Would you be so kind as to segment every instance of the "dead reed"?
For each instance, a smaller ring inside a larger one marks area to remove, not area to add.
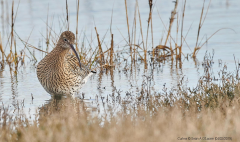
[[[130,46],[130,54],[132,57],[132,47],[130,43],[131,43],[130,37],[131,39],[130,35],[129,26],[128,18],[127,5],[127,1],[125,0],[125,4],[126,16],[127,25],[128,31],[128,39],[129,39],[128,43]]]
[[[152,59],[157,59],[157,61],[161,61],[165,60],[169,57],[171,57],[172,61],[176,60],[176,65],[179,59],[180,63],[181,61],[182,50],[184,43],[188,44],[185,40],[186,36],[183,36],[183,29],[184,21],[186,0],[184,3],[184,6],[182,14],[181,31],[181,42],[179,46],[176,41],[178,37],[176,37],[175,41],[171,34],[171,30],[176,17],[176,13],[178,12],[178,0],[174,1],[174,9],[172,10],[170,19],[168,27],[164,26],[167,33],[165,40],[163,45],[154,45],[153,40],[153,30],[152,19],[154,4],[155,1],[151,0],[148,0],[149,8],[149,13],[147,27],[146,26],[147,34],[145,38],[143,34],[145,27],[142,27],[142,21],[138,4],[138,0],[136,0],[134,16],[132,33],[130,33],[129,17],[128,12],[128,5],[126,0],[125,1],[125,6],[128,36],[127,41],[122,34],[122,36],[126,43],[130,50],[128,54],[131,58],[131,64],[138,59],[143,60],[145,64],[145,68],[147,68],[147,62],[148,56],[147,51],[151,51],[152,54],[149,54]],[[76,22],[76,48],[80,55],[82,62],[90,65],[91,66],[97,66],[106,67],[112,66],[115,55],[122,52],[122,50],[113,50],[114,46],[114,42],[112,36],[118,33],[112,33],[111,29],[112,21],[110,28],[111,33],[109,38],[111,43],[107,45],[103,45],[106,36],[105,34],[101,40],[95,26],[96,36],[92,40],[85,39],[89,44],[84,44],[85,41],[80,41],[81,34],[79,35],[78,21],[79,13],[79,0],[76,0],[76,9],[77,13]],[[58,38],[60,32],[57,32],[53,30],[52,24],[50,24],[48,15],[47,14],[46,29],[46,37],[44,37],[46,41],[46,50],[42,50],[31,44],[26,41],[23,41],[19,36],[20,41],[24,44],[24,52],[23,61],[25,61],[26,54],[25,49],[26,47],[30,47],[41,52],[49,53],[49,47],[54,47]],[[11,32],[9,36],[10,37],[9,54],[6,54],[5,50],[1,50],[2,54],[2,61],[5,60],[10,64],[18,60],[14,60],[21,57],[21,53],[13,53],[13,47],[15,39],[14,27],[14,23],[16,18],[17,12],[14,15],[14,1],[12,4],[11,27]],[[202,46],[197,45],[201,29],[205,19],[208,12],[209,6],[205,15],[203,17],[204,5],[205,1],[203,4],[202,11],[199,24],[196,46],[191,56],[195,57],[198,51]],[[70,18],[69,14],[68,1],[66,0],[66,16],[62,19],[59,20],[59,25],[63,25],[62,26],[61,30],[65,29],[69,30],[69,26]],[[151,35],[152,45],[150,50],[148,47],[148,34],[151,26]],[[140,31],[140,38],[137,44],[136,42],[136,31]],[[92,43],[97,41],[98,47],[85,47],[92,44]],[[31,53],[29,49],[27,48],[33,59],[37,61],[35,55]],[[179,27],[177,23],[177,32]],[[172,45],[175,45],[175,48],[172,48]],[[174,44],[170,43],[174,40]],[[137,26],[140,29],[136,29]],[[124,61],[120,61],[119,65],[120,63]],[[87,57],[87,55],[91,55]],[[209,40],[210,38],[206,39]],[[53,16],[52,19],[53,22]]]
[[[114,48],[114,44],[113,35],[112,33],[111,43],[110,56],[110,65],[113,65],[113,58]]]
[[[165,42],[164,46],[165,45],[166,45],[171,32],[173,21],[174,23],[175,16],[177,12],[176,12],[178,4],[178,0],[174,1],[175,4],[174,9],[171,13],[171,15],[169,23],[170,23],[169,26],[167,36]]]
[[[208,12],[211,1],[211,0],[209,2],[209,3],[205,16],[203,20],[203,16],[204,8],[205,0],[203,2],[203,4],[201,14],[199,24],[197,38],[196,43],[193,53],[193,55],[191,56],[196,57],[196,53],[201,47],[198,46],[199,35],[202,27],[203,25]]]
[[[182,18],[181,31],[181,44],[179,48],[179,58],[181,59],[182,50],[183,40],[183,32],[184,18],[185,8],[186,4],[186,0],[185,0],[184,4],[184,8],[182,14]]]
[[[99,55],[100,63],[101,67],[103,65],[105,61],[104,58],[104,54],[102,50],[101,42],[99,38],[99,35],[97,31],[97,30],[96,26],[95,29],[97,37],[99,50]]]
[[[0,50],[2,54],[2,64],[4,61],[4,57],[5,55],[4,54],[2,42],[1,33],[0,34]]]
[[[76,7],[77,6],[76,10],[77,8],[77,12],[76,23],[76,41],[79,41],[78,40],[78,24],[79,10],[79,2],[80,4],[79,0],[76,1],[77,3]],[[76,42],[75,47],[77,52],[78,51],[79,52],[78,46],[78,42]]]
[[[66,1],[66,14],[67,28],[68,32],[69,30],[69,20],[70,22],[69,18],[68,9],[68,4],[67,0]]]
[[[19,6],[19,2],[16,10],[16,13],[14,13],[14,1],[12,1],[11,16],[11,25],[10,23],[11,30],[10,35],[8,37],[7,44],[6,44],[7,46],[9,42],[9,54],[5,52],[6,46],[4,48],[2,39],[0,39],[1,41],[0,50],[2,54],[2,66],[6,65],[5,64],[5,60],[7,62],[10,68],[11,71],[12,69],[11,64],[13,63],[15,66],[15,74],[18,67],[19,59],[20,58],[22,57],[22,54],[17,52],[16,45],[16,41],[14,33],[14,26],[17,15],[18,8]],[[10,40],[10,44],[9,41],[9,39]],[[14,48],[15,52],[13,50]],[[3,2],[2,3],[3,5]]]

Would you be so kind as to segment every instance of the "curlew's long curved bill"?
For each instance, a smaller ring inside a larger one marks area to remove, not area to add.
[[[74,52],[74,54],[75,54],[77,58],[79,63],[80,69],[82,69],[82,68],[79,56],[76,51],[73,45],[71,44],[70,43],[71,48]]]

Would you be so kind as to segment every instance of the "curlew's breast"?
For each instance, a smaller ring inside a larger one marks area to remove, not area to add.
[[[83,66],[80,68],[76,58],[75,56],[68,54],[64,59],[54,58],[49,58],[48,55],[41,61],[39,63],[37,67],[37,75],[40,82],[46,91],[52,95],[72,95],[79,91],[82,87],[87,81],[87,80],[92,74],[87,67]]]

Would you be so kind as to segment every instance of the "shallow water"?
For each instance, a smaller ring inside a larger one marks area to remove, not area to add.
[[[212,67],[212,72],[216,75],[225,63],[228,67],[228,71],[232,72],[236,69],[233,53],[239,61],[240,29],[240,8],[240,0],[212,0],[208,13],[200,34],[200,40],[204,37],[202,43],[216,31],[222,28],[230,28],[222,30],[213,36],[202,48],[197,55],[197,64],[190,58],[188,59],[184,58],[182,64],[182,69],[177,68],[174,62],[168,61],[156,63],[154,67],[148,64],[148,69],[144,71],[144,64],[139,61],[133,66],[133,70],[124,71],[124,67],[131,68],[129,62],[124,62],[114,70],[96,74],[91,77],[78,95],[80,98],[84,93],[85,102],[93,102],[92,107],[98,107],[96,96],[106,98],[113,94],[118,95],[118,92],[123,98],[129,93],[139,96],[142,82],[146,82],[146,76],[153,75],[152,81],[148,82],[153,92],[161,92],[165,87],[169,89],[177,85],[183,76],[188,86],[192,87],[196,86],[198,80],[204,73],[202,64],[205,53],[212,55],[214,50],[214,63]],[[104,41],[106,45],[110,45],[110,34],[109,30],[111,21],[112,10],[113,10],[112,23],[112,32],[114,35],[115,51],[122,50],[128,51],[123,37],[127,39],[128,34],[126,21],[124,0],[120,1],[116,1],[107,0],[103,1],[93,0],[80,0],[79,30],[80,40],[90,41],[95,40],[88,46],[96,47],[97,45],[94,27],[96,26],[101,39],[107,31],[106,39]],[[52,1],[44,0],[40,1],[34,0],[21,0],[18,10],[15,25],[16,32],[25,42],[30,35],[28,42],[31,44],[44,50],[46,49],[45,40],[47,14],[49,18],[49,23],[53,23],[52,29],[58,34],[63,30],[59,20],[64,19],[65,9],[65,1],[51,0]],[[52,97],[43,89],[38,80],[36,74],[35,64],[29,60],[23,66],[19,67],[17,74],[11,73],[7,64],[0,71],[0,100],[5,106],[9,105],[14,107],[19,102],[24,102],[25,106],[25,112],[35,113],[36,109],[47,103]],[[184,22],[183,36],[190,30],[186,39],[188,46],[183,44],[183,52],[185,56],[193,51],[196,43],[198,26],[202,7],[202,1],[191,1],[187,1]],[[167,0],[156,1],[153,12],[153,32],[154,46],[159,45],[162,35],[166,36],[166,32],[164,26],[159,17],[161,17],[165,25],[168,25],[171,11],[174,7],[174,2]],[[141,16],[144,37],[146,37],[149,8],[147,0],[139,0],[139,4]],[[4,47],[7,43],[7,40],[10,30],[6,14],[6,7],[4,5],[5,13],[2,13],[2,8],[1,6],[0,15],[6,15],[1,18],[0,27]],[[69,1],[70,26],[70,30],[76,31],[76,1]],[[131,0],[127,0],[130,29],[132,33],[135,2]],[[32,50],[39,61],[45,55],[40,52]],[[17,51],[23,50],[24,45],[17,39]],[[172,29],[172,35],[176,40],[176,20]],[[148,50],[152,49],[151,35],[149,33]],[[135,41],[142,41],[140,35],[139,24],[137,34],[139,38]],[[178,9],[183,9],[182,5],[182,1],[179,1]],[[209,0],[206,0],[205,7],[206,9]],[[8,10],[10,10],[11,4],[9,1]],[[17,7],[17,1],[15,1],[15,10]],[[220,59],[223,64],[218,64]],[[179,18],[182,10],[179,10]],[[178,44],[181,40],[178,36]],[[128,57],[124,53],[123,57]],[[3,1],[5,5],[7,1]],[[104,108],[100,105],[100,109]]]

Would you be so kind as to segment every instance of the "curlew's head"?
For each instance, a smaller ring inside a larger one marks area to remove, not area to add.
[[[73,33],[70,31],[64,31],[60,36],[59,40],[58,41],[58,46],[62,47],[60,48],[70,49],[71,47],[71,45],[73,45],[75,41],[75,37],[74,33]]]
[[[73,33],[70,31],[66,31],[62,33],[58,41],[58,46],[61,48],[68,49],[72,49],[77,58],[78,59],[80,68],[81,68],[81,64],[80,59],[73,45],[75,41],[75,37],[74,33]]]

